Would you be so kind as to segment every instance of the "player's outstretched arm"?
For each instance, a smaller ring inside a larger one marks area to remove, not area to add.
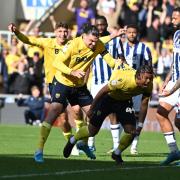
[[[21,41],[26,44],[35,45],[37,45],[37,40],[36,39],[38,38],[30,38],[28,37],[24,34],[20,32],[14,23],[10,23],[8,26],[8,30],[16,35],[17,38]]]
[[[143,127],[143,123],[144,123],[148,108],[149,97],[147,97],[143,96],[141,104],[139,116],[138,121],[138,126],[136,130],[137,135],[139,135]]]

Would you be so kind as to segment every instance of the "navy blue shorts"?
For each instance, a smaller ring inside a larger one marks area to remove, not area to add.
[[[92,118],[90,119],[90,123],[94,126],[98,128],[100,128],[104,120],[109,114],[114,113],[116,114],[117,120],[119,122],[123,125],[130,124],[134,126],[136,126],[136,120],[133,107],[132,106],[132,100],[124,101],[119,101],[112,98],[108,95],[105,95],[96,105],[94,109]]]
[[[79,105],[81,107],[92,104],[93,98],[92,96],[85,85],[81,87],[70,87],[60,83],[55,79],[54,79],[53,83],[52,98],[52,102],[57,102],[63,104],[65,108],[69,102],[72,105],[70,106]]]
[[[53,84],[54,83],[49,83],[48,85],[50,96],[52,96]]]

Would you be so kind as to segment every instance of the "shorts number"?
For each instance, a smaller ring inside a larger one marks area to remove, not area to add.
[[[127,107],[126,110],[127,113],[134,113],[135,112],[134,108]]]

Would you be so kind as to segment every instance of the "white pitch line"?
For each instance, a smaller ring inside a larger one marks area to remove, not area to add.
[[[47,173],[36,173],[26,174],[22,174],[6,175],[0,176],[0,179],[5,179],[20,178],[29,177],[46,176],[50,176],[50,175],[54,176],[58,176],[73,174],[80,174],[90,172],[101,172],[108,171],[125,170],[132,170],[143,169],[147,169],[168,168],[172,167],[172,166],[147,166],[131,167],[119,167],[121,166],[117,167],[118,166],[110,168],[93,169],[74,170],[66,171],[53,172]],[[173,168],[174,167],[176,166],[173,166]]]

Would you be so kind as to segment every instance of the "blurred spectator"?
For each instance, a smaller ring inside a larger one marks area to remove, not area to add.
[[[32,70],[29,74],[28,71],[26,69],[25,63],[22,61],[20,61],[17,66],[17,72],[13,72],[9,77],[9,82],[8,80],[9,86],[9,93],[12,94],[20,94],[18,93],[26,94],[30,94],[30,87],[33,81],[34,81],[34,77],[33,72]]]
[[[21,94],[20,93],[19,97],[16,102],[18,106],[26,106],[30,109],[24,111],[25,123],[28,124],[33,125],[37,125],[41,126],[41,124],[43,120],[45,115],[45,111],[44,104],[46,100],[45,97],[41,96],[43,97],[40,96],[40,91],[38,87],[37,86],[33,86],[31,89],[31,96],[27,99],[23,99],[23,95]]]
[[[5,60],[7,67],[8,73],[9,75],[17,71],[17,65],[21,59],[21,58],[18,53],[18,48],[15,46],[11,46],[11,48],[9,53],[6,57]]]
[[[162,48],[161,53],[158,59],[157,68],[157,75],[161,77],[162,81],[164,81],[167,75],[170,70],[172,62],[172,54],[168,53],[168,50],[167,49],[163,49]]]
[[[148,4],[149,0],[144,0],[142,4],[141,3],[141,8],[138,14],[138,19],[139,23],[138,21],[139,30],[140,34],[139,32],[140,38],[144,38],[146,35],[146,24],[147,16],[148,8]]]
[[[92,9],[90,7],[89,9],[89,4],[88,0],[80,0],[80,6],[79,8],[75,8],[73,5],[75,0],[70,0],[69,5],[68,3],[67,9],[72,12],[75,13],[76,21],[76,23],[78,27],[77,32],[77,36],[81,35],[82,28],[84,24],[88,23],[93,24],[95,24],[95,15]]]
[[[147,21],[146,25],[147,29],[147,41],[154,43],[155,47],[155,48],[158,52],[159,55],[160,41],[160,18],[158,16],[154,16],[153,18],[153,12],[154,8],[152,4],[149,4],[148,8]]]
[[[44,62],[41,58],[40,60],[39,53],[37,52],[35,52],[32,58],[28,58],[28,66],[30,70],[31,72],[32,70],[34,77],[34,81],[33,79],[32,85],[34,85],[38,86],[41,92],[42,92],[42,87],[44,75],[43,70],[43,62]]]
[[[174,29],[173,31],[173,26],[171,22],[171,17],[170,16],[166,16],[164,22],[161,26],[161,39],[163,40],[172,39],[173,33]]]
[[[8,93],[8,77],[7,66],[5,62],[6,57],[8,54],[8,49],[4,48],[3,47],[2,52],[0,55],[0,73],[2,77],[1,80],[3,84],[4,93]]]
[[[98,15],[105,16],[107,20],[108,24],[108,27],[112,28],[113,27],[117,27],[118,25],[118,20],[122,7],[122,6],[124,2],[124,0],[99,0],[97,6],[97,11]]]
[[[125,1],[122,4],[122,10],[119,18],[119,22],[120,26],[123,26],[131,24],[138,24],[138,17],[139,7],[138,3],[133,3],[133,5],[129,7]]]

